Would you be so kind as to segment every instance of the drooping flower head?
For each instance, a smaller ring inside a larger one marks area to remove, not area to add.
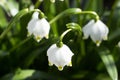
[[[74,54],[72,52],[69,48],[69,47],[64,44],[63,43],[62,47],[59,47],[55,44],[53,44],[47,51],[47,53],[49,64],[51,67],[54,63],[55,67],[56,65],[60,71],[63,70],[63,69],[65,65],[70,66],[72,66],[71,59]]]
[[[107,35],[108,37],[109,30],[105,24],[100,20],[97,20],[95,23],[95,20],[90,20],[92,21],[88,22],[89,23],[85,25],[82,30],[83,30],[84,37],[82,38],[87,39],[90,35],[90,37],[93,41],[94,42],[95,42],[98,47],[102,41],[103,40],[107,40]]]
[[[32,18],[29,22],[27,28],[28,32],[28,36],[33,35],[34,35],[35,40],[38,42],[43,38],[46,37],[44,38],[48,38],[50,27],[50,25],[46,19],[44,18],[39,19],[39,13],[38,12],[34,12],[32,16]]]

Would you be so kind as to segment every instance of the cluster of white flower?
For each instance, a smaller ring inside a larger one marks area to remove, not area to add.
[[[72,66],[72,64],[71,59],[74,54],[73,53],[69,48],[69,47],[64,44],[60,47],[59,47],[55,44],[53,44],[47,51],[48,61],[50,66],[54,65],[53,64],[58,67],[58,68],[60,71],[63,70],[64,66]],[[82,30],[84,35],[84,39],[86,39],[90,36],[93,41],[94,42],[95,42],[98,47],[102,41],[103,40],[107,40],[107,36],[109,31],[107,27],[103,22],[99,20],[95,21],[96,20],[91,20],[89,23],[84,26]],[[34,12],[32,18],[28,24],[27,28],[28,30],[28,36],[33,35],[34,35],[34,36],[38,43],[42,38],[46,37],[47,38],[48,38],[50,27],[50,25],[45,18],[39,19],[39,14],[38,12]]]

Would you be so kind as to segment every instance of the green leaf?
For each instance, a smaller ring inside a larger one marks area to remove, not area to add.
[[[62,12],[53,18],[49,23],[51,24],[61,18],[69,15],[80,14],[81,13],[81,9],[79,8],[71,8],[67,9]]]
[[[25,70],[18,69],[15,73],[11,73],[6,75],[0,79],[1,80],[39,80],[43,79],[48,80],[59,80],[57,79],[66,80],[57,76],[55,76],[45,72],[33,70],[28,69],[27,71],[27,69]]]
[[[104,13],[103,12],[103,0],[87,0],[85,4],[85,6],[84,10],[89,10],[92,11],[90,10],[98,12],[98,14]]]
[[[7,21],[5,15],[5,14],[0,6],[0,27],[4,28],[5,27],[7,26]]]
[[[33,51],[30,55],[28,55],[24,61],[24,67],[27,67],[31,65],[36,57],[42,53],[46,48],[49,48],[46,46],[44,47],[43,47]]]
[[[14,18],[13,17],[9,24],[7,28],[1,33],[0,38],[1,39],[5,36],[15,23],[23,16],[28,13],[28,9],[24,9],[22,10],[17,14],[16,15]]]
[[[31,4],[31,0],[20,0],[19,3],[19,9],[21,10],[25,8],[29,8]]]
[[[120,8],[119,10],[120,6],[120,0],[115,0],[114,4],[113,4],[111,12],[110,10],[110,15],[107,17],[109,18],[108,21],[107,25],[108,25],[112,33],[113,32],[117,32],[114,30],[117,30],[119,28],[120,24],[120,17],[119,19],[120,15]]]
[[[36,71],[34,70],[19,70],[21,71],[17,71],[13,77],[12,80],[22,80],[28,77],[32,76],[32,74]]]
[[[120,35],[120,28],[117,28],[114,32],[113,30],[109,36],[109,41],[111,40],[115,40],[114,39],[119,37]]]
[[[106,49],[104,50],[99,51],[99,54],[102,60],[102,61],[104,64],[106,68],[108,73],[112,80],[118,80],[118,75],[116,66],[113,58],[109,51],[109,50]]]

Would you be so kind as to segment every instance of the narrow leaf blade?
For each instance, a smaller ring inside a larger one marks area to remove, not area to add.
[[[113,79],[111,80],[118,80],[118,75],[116,66],[113,58],[111,54],[110,54],[108,50],[101,50],[103,51],[99,51],[99,54],[102,60],[102,61],[104,64],[110,77]]]

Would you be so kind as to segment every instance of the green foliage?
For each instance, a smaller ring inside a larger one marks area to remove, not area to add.
[[[8,2],[5,1],[7,0],[1,0],[0,3],[0,80],[119,80],[120,78],[118,74],[120,70],[120,47],[118,47],[118,43],[120,40],[120,5],[120,0],[115,0],[107,2],[107,0],[66,0],[62,1],[58,0],[54,3],[51,2],[51,0],[18,0],[8,0]],[[48,65],[48,61],[46,53],[47,53],[47,49],[53,44],[60,40],[60,36],[61,34],[68,29],[74,29],[68,34],[64,36],[63,43],[67,45],[71,50],[74,54],[73,58],[72,59],[72,67],[65,67],[63,71],[58,71],[58,70],[55,66],[49,67]],[[33,36],[27,37],[27,30],[26,28],[28,23],[31,19],[32,13],[36,11],[41,11],[45,14],[46,18],[49,22],[51,27],[49,37],[49,39],[42,39],[38,44],[33,38]],[[101,20],[108,26],[109,30],[108,40],[101,43],[100,47],[96,46],[91,39],[83,40],[82,29],[82,28],[88,21],[92,19],[96,19],[97,15],[98,14]],[[10,11],[14,8],[19,12],[15,15]],[[85,12],[84,14],[84,11],[90,11],[95,13],[91,13]],[[35,9],[31,8],[35,6]],[[83,11],[83,13],[80,12]]]

